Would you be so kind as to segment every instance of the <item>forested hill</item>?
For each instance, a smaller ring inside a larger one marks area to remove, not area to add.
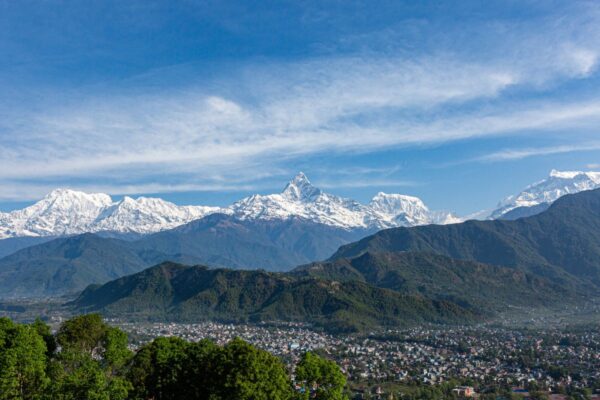
[[[399,326],[418,323],[463,323],[478,319],[477,313],[449,301],[429,299],[417,294],[406,295],[395,291],[376,287],[359,281],[340,282],[311,278],[297,278],[290,275],[257,271],[245,271],[222,269],[209,269],[199,266],[190,267],[171,263],[164,263],[136,274],[118,279],[101,286],[90,286],[70,306],[81,312],[100,311],[105,315],[132,318],[189,321],[212,319],[232,321],[270,321],[274,320],[311,322],[336,331],[356,330],[374,326],[387,325]]]
[[[512,221],[468,221],[464,223],[443,226],[432,225],[409,228],[395,228],[381,231],[357,242],[343,246],[332,256],[331,260],[354,257],[369,252],[423,251],[445,255],[456,259],[471,260],[489,264],[520,268],[543,277],[547,277],[557,282],[563,282],[575,279],[584,284],[589,283],[600,286],[600,190],[593,190],[565,196],[558,200],[547,210],[541,214]]]
[[[391,289],[404,294],[417,294],[439,300],[449,300],[468,307],[488,312],[505,310],[507,306],[542,306],[554,304],[559,299],[564,302],[577,301],[579,296],[576,287],[571,287],[517,269],[490,265],[471,261],[453,259],[439,254],[419,252],[368,252],[353,258],[342,258],[328,262],[314,263],[296,268],[292,273],[297,276],[308,276],[340,281],[360,281],[379,287]]]

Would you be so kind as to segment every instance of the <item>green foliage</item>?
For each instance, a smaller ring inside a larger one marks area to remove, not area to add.
[[[361,281],[375,286],[394,290],[407,295],[421,295],[438,300],[448,300],[466,307],[474,307],[487,313],[500,309],[505,309],[506,305],[544,305],[556,302],[558,292],[561,299],[572,298],[575,293],[569,293],[567,289],[546,279],[511,268],[495,266],[471,261],[459,260],[438,254],[412,251],[406,252],[367,252],[356,257],[340,259],[328,262],[315,263],[299,267],[292,272],[297,276],[309,276],[338,281]]]
[[[74,350],[92,355],[96,349],[100,346],[102,341],[105,337],[109,327],[103,322],[102,317],[98,314],[88,314],[75,317],[63,323],[60,328],[57,334],[57,341],[63,349]]]
[[[0,320],[0,399],[41,399],[49,383],[49,379],[46,375],[47,349],[44,340],[33,326],[17,325],[4,318]]]
[[[47,351],[47,356],[51,357],[57,349],[57,344],[56,339],[52,333],[50,327],[41,320],[42,319],[37,318],[32,325],[33,329],[42,337],[46,345]]]
[[[240,339],[234,339],[223,348],[217,351],[213,359],[213,365],[216,371],[214,385],[215,399],[224,400],[228,399],[251,400],[282,400],[291,399],[293,392],[285,368],[277,358],[267,352],[258,349]]]
[[[305,398],[309,399],[312,392],[314,392],[314,398],[321,400],[343,400],[348,398],[344,394],[344,389],[346,385],[346,378],[340,370],[336,363],[325,359],[311,352],[306,352],[295,369],[296,381],[303,382],[305,391]]]
[[[139,399],[174,400],[183,397],[190,388],[185,385],[181,385],[186,365],[187,351],[190,346],[188,342],[171,336],[170,338],[158,338],[138,351],[134,358],[128,376],[134,387],[134,398]]]
[[[99,400],[111,400],[108,380],[99,362],[95,360],[87,353],[68,350],[60,353],[59,357],[55,360],[51,370],[53,383],[52,392],[52,398],[62,400],[90,399]]]
[[[114,373],[115,373],[123,369],[133,356],[132,352],[128,349],[128,337],[126,333],[117,328],[109,327],[106,331],[104,336],[101,341],[103,350],[102,357],[107,368],[109,368]]]
[[[345,331],[354,331],[377,325],[399,325],[421,322],[443,323],[472,321],[477,319],[478,315],[454,303],[444,300],[430,300],[418,294],[404,294],[358,282],[337,282],[258,271],[246,271],[219,269],[209,269],[199,266],[191,267],[170,263],[164,263],[136,274],[113,281],[99,287],[88,287],[73,304],[80,311],[101,311],[106,315],[126,315],[131,318],[189,321],[212,319],[243,321],[278,320],[305,321],[324,325],[328,330]]]
[[[128,348],[128,338],[124,332],[108,325],[96,314],[87,314],[65,321],[54,336],[48,327],[40,319],[30,325],[16,324],[6,318],[0,318],[0,400],[232,400],[303,400],[302,395],[294,390],[288,371],[277,357],[240,339],[235,339],[222,347],[206,339],[194,344],[175,337],[160,337],[143,346],[134,355]],[[324,400],[345,400],[346,379],[336,364],[309,352],[304,357],[296,369],[297,378],[306,385],[317,385],[316,398]],[[51,343],[54,349],[50,352],[46,343]]]
[[[127,346],[127,335],[123,332],[116,328],[109,327],[98,314],[89,314],[76,317],[63,323],[57,333],[56,340],[61,347],[61,351],[53,358],[49,367],[53,383],[51,390],[52,398],[63,400],[89,399],[102,400],[110,400],[126,399],[131,388],[131,383],[120,375],[133,355]]]
[[[150,398],[160,400],[190,399],[223,400],[231,399],[248,400],[282,400],[291,399],[293,394],[288,376],[282,364],[277,358],[266,352],[258,349],[239,339],[234,340],[225,346],[220,347],[209,341],[202,341],[198,343],[189,343],[177,338],[158,338],[149,344],[141,348],[135,356],[129,372],[129,378],[134,385],[133,399],[146,399]]]

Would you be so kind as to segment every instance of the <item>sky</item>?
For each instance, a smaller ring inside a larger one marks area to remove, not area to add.
[[[58,186],[113,195],[155,195],[179,204],[225,205],[251,193],[278,193],[299,170],[305,172],[314,184],[334,194],[367,202],[379,191],[420,196],[430,208],[455,211],[459,216],[494,207],[499,200],[547,176],[550,170],[600,170],[600,2],[594,1],[258,1],[116,1],[0,0],[0,210],[10,210],[31,203]]]

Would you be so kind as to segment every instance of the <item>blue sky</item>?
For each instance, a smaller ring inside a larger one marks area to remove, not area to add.
[[[592,1],[418,1],[163,2],[159,1],[0,1],[0,210],[8,210],[31,202],[57,186],[116,195],[157,195],[180,204],[226,204],[250,193],[268,193],[280,190],[297,171],[303,170],[315,184],[335,194],[368,201],[378,190],[420,196],[431,208],[451,210],[463,215],[493,206],[502,198],[547,175],[551,169],[574,170],[600,169],[600,3]]]

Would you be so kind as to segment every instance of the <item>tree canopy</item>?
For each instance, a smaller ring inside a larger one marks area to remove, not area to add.
[[[311,353],[305,355],[295,369],[301,387],[310,390],[295,390],[290,374],[278,358],[240,339],[235,339],[221,347],[208,339],[195,343],[174,337],[159,337],[141,347],[135,352],[130,350],[126,333],[105,323],[98,314],[77,316],[64,322],[54,335],[48,325],[38,319],[33,324],[17,324],[6,318],[0,318],[0,400],[181,400],[302,400],[312,393],[314,398],[336,400],[345,398],[342,394],[347,381],[336,364]]]

